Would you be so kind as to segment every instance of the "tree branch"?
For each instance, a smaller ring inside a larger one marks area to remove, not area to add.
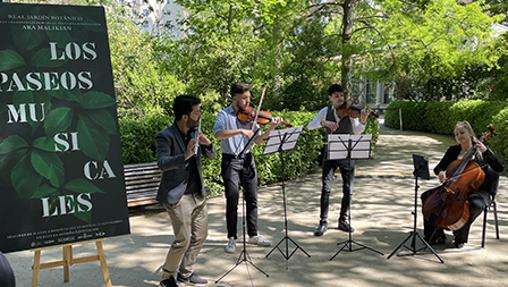
[[[358,21],[371,19],[376,18],[384,19],[388,19],[389,18],[385,15],[374,15],[370,16],[366,16],[352,19],[354,20],[352,21]]]

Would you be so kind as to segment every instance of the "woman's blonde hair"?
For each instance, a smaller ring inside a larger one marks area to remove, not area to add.
[[[475,135],[473,128],[471,125],[468,121],[459,121],[455,124],[455,128],[457,128],[459,126],[463,126],[470,135],[474,137]]]
[[[468,121],[458,121],[455,126],[454,132],[456,128],[460,126],[464,127],[464,128],[471,136],[473,140],[473,142],[477,139],[475,135],[475,133],[471,125]]]

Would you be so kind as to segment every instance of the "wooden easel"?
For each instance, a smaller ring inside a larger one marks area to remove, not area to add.
[[[44,248],[34,249],[34,263],[32,267],[33,272],[32,283],[32,287],[38,287],[39,271],[42,269],[47,269],[56,267],[63,266],[64,274],[64,282],[69,282],[70,278],[70,274],[69,269],[72,265],[90,262],[98,261],[100,262],[105,284],[108,287],[112,287],[110,275],[107,266],[106,259],[102,243],[102,240],[96,240],[95,243],[97,251],[97,255],[88,256],[84,257],[76,258],[73,257],[72,244],[67,244],[62,246],[63,254],[63,260],[41,263],[41,252]]]

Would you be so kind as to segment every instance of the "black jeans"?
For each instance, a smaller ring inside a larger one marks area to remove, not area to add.
[[[257,185],[258,183],[256,167],[252,153],[247,153],[243,159],[224,154],[222,156],[221,173],[225,186],[226,208],[226,219],[228,238],[232,237],[237,238],[238,200],[239,202],[239,187],[242,186],[244,191],[244,198],[246,206],[246,212],[247,232],[249,236],[257,236]]]
[[[461,228],[453,232],[455,238],[454,240],[456,244],[467,243],[470,229],[471,226],[474,221],[483,211],[490,203],[490,197],[487,192],[482,191],[474,192],[470,195],[469,200],[470,217],[468,222]],[[432,241],[440,237],[445,237],[444,231],[437,228],[437,216],[433,215],[429,220],[424,219],[424,235],[427,240]],[[422,204],[430,196],[433,190],[433,189],[421,194]]]
[[[322,174],[322,184],[320,216],[320,222],[325,223],[327,222],[329,207],[329,201],[334,175],[338,167],[342,177],[342,189],[343,195],[341,203],[340,216],[341,219],[346,219],[349,209],[351,198],[352,187],[354,176],[354,171],[355,163],[352,159],[349,163],[348,160],[324,160]]]

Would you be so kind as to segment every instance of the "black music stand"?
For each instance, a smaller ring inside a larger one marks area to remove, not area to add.
[[[445,263],[443,260],[430,245],[416,230],[417,226],[417,213],[418,191],[419,187],[418,180],[419,177],[426,180],[430,179],[428,164],[428,161],[422,156],[413,153],[413,161],[414,169],[413,174],[415,179],[414,198],[414,210],[412,213],[414,217],[414,221],[413,230],[409,232],[409,234],[392,252],[386,259],[390,259],[399,249],[403,247],[410,251],[411,253],[401,254],[397,256],[412,256],[416,255],[420,251],[427,248],[438,258],[441,263]],[[416,246],[416,239],[417,237],[425,246],[417,250]],[[404,244],[411,239],[411,246],[409,247]]]
[[[291,150],[295,148],[299,137],[303,129],[303,125],[298,127],[275,130],[270,133],[263,155],[265,155],[278,152],[281,153],[281,162],[282,166],[281,170],[283,203],[284,215],[284,223],[285,235],[270,251],[265,257],[267,258],[271,255],[273,251],[277,249],[287,261],[291,258],[294,253],[299,249],[309,257],[311,257],[298,243],[288,236],[288,231],[287,208],[286,203],[285,180],[286,173],[285,172],[285,157],[281,152]],[[289,240],[295,245],[295,249],[290,254],[289,249]],[[285,252],[278,247],[285,241]]]
[[[371,147],[370,143],[372,139],[372,135],[365,135],[333,134],[328,136],[328,160],[347,160],[350,167],[351,163],[351,159],[371,159]],[[330,259],[331,262],[342,250],[352,252],[364,249],[383,255],[383,253],[363,244],[357,242],[352,239],[352,233],[350,228],[349,232],[349,236],[348,240],[336,244],[339,245],[343,245],[339,249]],[[350,192],[350,197],[348,215],[349,222],[351,225],[351,213],[352,191],[352,186]],[[353,249],[353,244],[360,246],[359,248]]]
[[[253,262],[250,256],[247,251],[246,242],[246,224],[245,219],[246,215],[245,206],[245,197],[242,191],[242,236],[243,234],[242,243],[242,249],[238,258],[234,266],[232,267],[219,278],[215,282],[215,284],[219,282],[230,273],[237,267],[242,263],[245,262],[246,266],[251,265],[267,277],[270,275],[264,271],[256,265]],[[245,146],[238,156],[239,158],[243,157],[253,144],[255,140],[258,136],[260,130],[259,128],[254,131],[254,134]]]

